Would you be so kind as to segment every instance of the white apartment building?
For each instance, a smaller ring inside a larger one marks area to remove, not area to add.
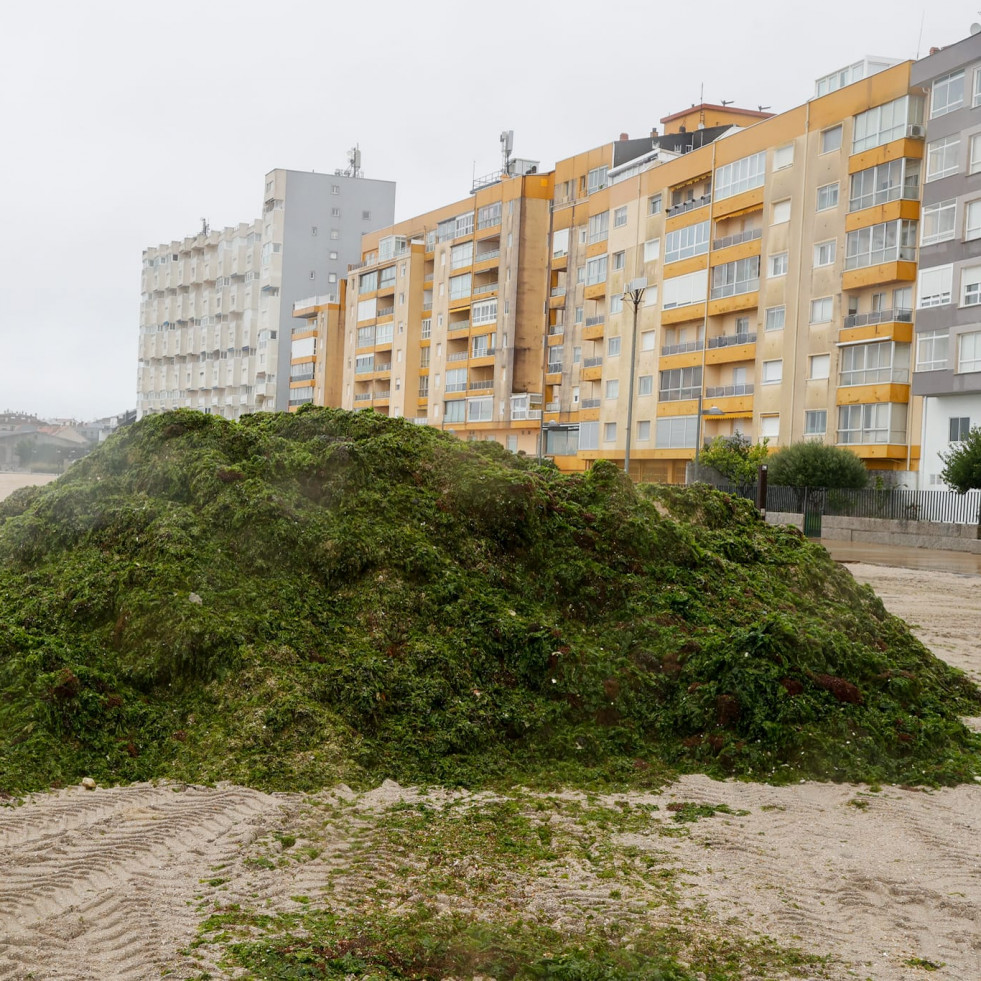
[[[336,298],[349,264],[359,262],[363,233],[392,224],[394,217],[395,182],[364,179],[355,167],[344,173],[322,174],[276,169],[266,175],[261,218],[217,231],[204,226],[199,234],[143,251],[137,396],[137,416],[186,407],[231,418],[256,411],[286,411],[289,402],[291,337],[294,328],[306,329],[307,322],[293,317],[294,302],[313,294]]]

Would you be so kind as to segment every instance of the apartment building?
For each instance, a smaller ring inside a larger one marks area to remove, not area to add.
[[[473,439],[495,439],[514,451],[537,453],[540,438],[543,373],[543,324],[552,176],[539,174],[533,161],[518,161],[474,189],[470,197],[364,236],[361,262],[350,271],[347,284],[341,405],[346,408],[370,408],[388,415],[405,417]]]
[[[923,193],[916,318],[917,357],[912,391],[923,400],[922,461],[917,484],[922,490],[943,487],[939,474],[943,466],[940,454],[956,442],[965,438],[971,427],[981,425],[981,35],[973,35],[912,65],[911,85],[924,93],[927,102],[925,175]]]
[[[357,160],[346,172],[327,175],[278,169],[266,174],[261,218],[218,231],[204,224],[199,234],[143,251],[138,378],[138,415],[186,406],[232,418],[254,411],[283,410],[289,407],[294,302],[315,293],[338,303],[348,265],[359,260],[361,234],[393,221],[395,186],[392,182],[364,179]]]
[[[919,211],[919,176],[923,153],[923,97],[910,90],[910,65],[870,59],[817,81],[815,99],[778,116],[705,104],[662,119],[664,135],[653,135],[648,152],[621,164],[614,144],[556,164],[545,409],[546,449],[565,470],[585,466],[598,457],[624,461],[630,418],[630,470],[635,479],[681,481],[699,443],[738,431],[776,447],[807,437],[853,448],[871,468],[905,473],[917,466],[920,417],[910,398],[913,291]],[[625,289],[646,283],[638,299],[635,333],[633,304]]]

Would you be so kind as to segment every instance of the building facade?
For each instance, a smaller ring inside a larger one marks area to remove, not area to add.
[[[916,315],[917,358],[912,391],[923,400],[922,448],[923,460],[918,482],[920,489],[940,489],[941,453],[966,436],[971,427],[981,425],[981,35],[974,35],[916,62],[910,75],[913,86],[923,91],[927,102],[926,151]]]
[[[355,172],[329,175],[277,169],[266,175],[261,219],[216,231],[204,226],[197,235],[145,250],[143,257],[138,384],[138,416],[185,406],[235,419],[247,412],[287,409],[290,401],[291,341],[294,302],[313,293],[337,298],[349,264],[359,260],[362,233],[393,221],[395,186],[392,182],[364,179]]]

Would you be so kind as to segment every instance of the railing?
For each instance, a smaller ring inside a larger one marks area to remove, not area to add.
[[[471,324],[470,320],[465,320],[463,321],[454,321],[449,323],[447,330],[452,333],[452,332],[470,329]]]
[[[659,401],[674,401],[693,400],[699,397],[700,389],[696,388],[691,388],[672,390],[660,390],[658,395]]]
[[[445,393],[454,393],[465,392],[467,389],[467,382],[462,382],[447,383],[445,386]]]
[[[750,395],[754,394],[754,384],[749,383],[727,386],[706,387],[705,394],[705,398],[713,398]]]
[[[315,333],[317,328],[315,322],[312,322],[300,325],[294,325],[291,330],[291,336],[295,336],[299,334],[311,333]],[[179,354],[181,353],[178,349],[175,353]]]
[[[580,404],[582,409],[592,409],[599,408],[601,404],[601,399],[593,398],[589,399],[583,399]]]
[[[384,390],[376,391],[373,396],[375,400],[389,399],[391,394],[391,390],[389,389]]]
[[[548,331],[549,336],[555,336],[564,334],[565,328],[564,324],[555,324],[549,326]]]
[[[461,352],[454,352],[447,355],[446,362],[452,362],[463,361],[468,359],[469,355],[467,351],[463,351]]]
[[[474,296],[481,295],[498,290],[499,284],[496,280],[495,282],[486,284],[480,284],[475,286],[472,291]]]
[[[692,198],[666,209],[666,215],[669,216],[682,213],[699,208],[711,203],[712,197],[711,191],[697,198]]]
[[[314,371],[312,365],[308,371],[296,372],[291,371],[290,376],[290,381],[300,381],[313,380],[314,376]]]
[[[732,335],[725,335],[718,337],[708,339],[708,349],[755,343],[757,340],[757,333],[739,333]]]
[[[494,388],[494,379],[483,379],[481,380],[474,380],[469,382],[469,389],[473,391],[482,391]]]
[[[376,363],[373,370],[376,372],[383,372],[390,371],[392,366],[391,362],[384,363]]]
[[[545,411],[550,413],[559,412],[561,408],[561,403],[556,401],[546,403],[545,407]]]
[[[605,315],[598,315],[600,316],[587,317],[585,320],[585,326],[586,328],[604,323],[606,319]]]
[[[372,399],[372,395],[369,391],[368,393],[354,393],[354,402],[368,401]]]
[[[585,358],[583,361],[583,368],[589,368],[602,365],[603,361],[602,355],[597,357]]]
[[[705,349],[702,341],[694,341],[662,346],[661,351],[661,356],[666,356],[675,354],[695,352]]]
[[[729,283],[719,286],[713,287],[711,291],[711,299],[716,299],[749,293],[759,290],[759,278],[739,282]]]
[[[481,253],[475,254],[473,260],[474,264],[493,259],[499,258],[500,254],[500,249],[493,250],[489,250]]]
[[[899,184],[877,189],[872,192],[849,199],[849,213],[900,199],[913,200],[919,200],[919,187],[917,182],[916,184]]]
[[[560,297],[566,295],[566,286],[559,286],[551,289],[550,294],[551,297]]]
[[[546,367],[546,371],[548,374],[561,373],[563,369],[562,362],[549,362]]]
[[[539,409],[512,408],[511,413],[511,418],[513,421],[536,420],[540,420],[543,412]]]
[[[868,267],[894,261],[916,261],[916,246],[894,246],[868,253],[863,253],[846,257],[845,262],[845,270]]]
[[[434,280],[434,273],[426,273],[423,280],[424,285],[429,285],[433,284]]]
[[[843,326],[847,328],[892,322],[911,323],[913,319],[913,313],[912,309],[897,308],[861,314],[852,314],[845,317]]]
[[[489,346],[482,349],[475,349],[471,351],[470,358],[481,358],[494,356],[496,352],[496,347]]]
[[[422,398],[427,398],[429,395],[429,390],[428,386],[424,387],[420,387],[418,390],[417,397]]]
[[[293,307],[294,315],[296,310],[318,306],[337,301],[334,294],[324,294],[305,298],[294,302]]]
[[[749,241],[760,239],[762,235],[762,229],[754,229],[712,240],[712,246],[713,250],[723,249]]]
[[[427,318],[421,321],[421,339],[427,339],[431,337],[432,323],[431,318]]]
[[[889,367],[876,368],[842,371],[840,375],[839,386],[844,387],[861,385],[889,383],[896,384],[909,384],[909,369],[896,369]]]
[[[387,316],[390,316],[394,314],[394,306],[390,306],[383,308],[377,308],[376,313],[376,317],[379,318]]]

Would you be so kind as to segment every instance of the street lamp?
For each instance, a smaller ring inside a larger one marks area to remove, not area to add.
[[[633,304],[633,320],[628,391],[624,469],[625,473],[629,476],[630,456],[636,363],[638,319],[639,308],[642,303],[648,280],[644,277],[638,277],[629,282],[623,294],[623,299]]]

